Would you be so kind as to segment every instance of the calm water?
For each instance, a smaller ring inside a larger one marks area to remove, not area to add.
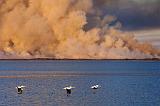
[[[102,60],[98,61],[94,60],[90,61],[60,60],[50,60],[42,61],[38,60],[22,61],[12,61],[10,60],[6,61],[2,60],[4,61],[0,61],[0,106],[160,106],[160,61],[110,61]],[[15,86],[20,85],[20,83],[27,86],[24,91],[23,95],[18,95],[16,91]],[[63,88],[70,85],[75,86],[75,88],[70,96],[67,96]],[[102,87],[95,92],[90,89],[90,86],[95,84],[100,84]]]

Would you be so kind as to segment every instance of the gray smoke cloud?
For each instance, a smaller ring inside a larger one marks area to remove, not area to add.
[[[117,20],[115,16],[104,15],[103,11],[100,7],[104,1],[81,0],[0,0],[0,58],[51,58],[62,59],[66,58],[73,59],[131,59],[156,58],[158,58],[160,54],[159,50],[154,49],[150,44],[146,43],[141,43],[137,41],[132,33],[126,32],[120,30],[121,24]],[[94,4],[99,3],[96,5]]]

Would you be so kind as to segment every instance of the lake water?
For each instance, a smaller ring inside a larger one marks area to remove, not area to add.
[[[118,61],[106,60],[45,60],[18,60],[20,61],[12,60],[1,60],[0,63],[0,106],[160,106],[160,61],[124,61],[116,60]],[[15,87],[20,84],[27,86],[24,91],[21,95],[17,94]],[[76,87],[72,92],[71,96],[66,96],[66,92],[63,88],[70,85]],[[91,90],[90,87],[96,84],[101,85],[101,88],[95,91]]]

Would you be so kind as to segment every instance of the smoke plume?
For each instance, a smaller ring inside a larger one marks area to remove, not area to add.
[[[54,58],[61,59],[65,58],[76,59],[122,59],[126,58],[131,59],[156,58],[160,56],[160,52],[147,43],[141,43],[137,41],[134,37],[132,33],[124,32],[119,29],[121,25],[114,16],[104,15],[102,11],[96,6],[94,1],[90,0],[0,0],[0,54],[1,58],[9,58],[13,56],[17,58],[38,58],[36,57],[45,58]]]

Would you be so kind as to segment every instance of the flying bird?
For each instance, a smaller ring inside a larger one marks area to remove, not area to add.
[[[98,89],[102,86],[98,85],[93,85],[95,86],[91,86],[91,89]]]
[[[23,85],[19,86],[16,87],[17,91],[18,94],[22,94],[24,89],[23,88],[27,87],[25,86],[21,86]]]
[[[97,89],[98,89],[102,86],[98,85],[95,85],[91,86],[91,89],[93,89],[93,94],[95,94]]]
[[[69,86],[62,89],[66,90],[67,94],[68,97],[71,93],[71,90],[76,87]]]

